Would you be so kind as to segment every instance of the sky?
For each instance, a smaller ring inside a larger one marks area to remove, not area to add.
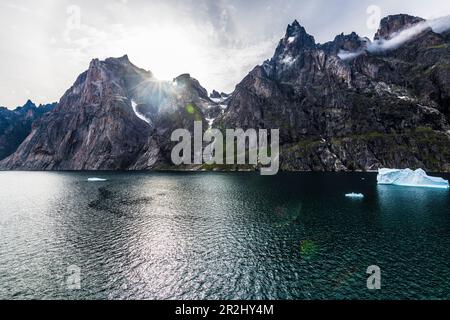
[[[381,17],[391,14],[406,13],[429,19],[450,15],[450,0],[411,0],[407,1],[385,0],[182,0],[16,0],[0,0],[0,106],[15,108],[30,99],[37,103],[57,102],[79,74],[86,70],[91,60],[95,58],[119,57],[127,54],[134,65],[151,71],[160,80],[170,80],[183,73],[189,73],[208,89],[229,92],[256,66],[272,56],[279,40],[284,36],[287,25],[297,19],[316,40],[321,43],[334,39],[337,34],[354,32],[373,39]]]

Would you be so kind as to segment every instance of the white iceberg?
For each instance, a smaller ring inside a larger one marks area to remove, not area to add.
[[[108,180],[106,179],[105,179],[93,177],[94,178],[88,178],[88,182],[103,182]]]
[[[432,177],[428,176],[424,170],[418,169],[414,171],[410,169],[380,169],[378,174],[377,179],[379,185],[394,185],[412,187],[421,187],[434,188],[449,189],[449,182],[439,177]]]
[[[349,193],[345,195],[345,196],[349,198],[360,199],[364,198],[364,195],[360,193]]]

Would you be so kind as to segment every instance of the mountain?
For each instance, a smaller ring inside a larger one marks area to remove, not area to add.
[[[386,17],[381,20],[379,29],[375,35],[374,40],[382,39],[389,39],[395,34],[401,31],[411,27],[425,21],[425,20],[421,18],[403,14],[399,14],[397,15],[393,15]]]
[[[110,58],[103,61],[95,59],[90,63],[89,69],[79,76],[72,87],[66,92],[55,109],[34,123],[31,132],[14,154],[3,161],[0,166],[9,169],[42,170],[105,170],[148,169],[169,163],[171,150],[173,145],[170,141],[171,132],[178,128],[188,128],[193,130],[193,120],[203,120],[207,128],[204,113],[215,103],[209,99],[207,92],[198,82],[187,74],[182,75],[170,82],[159,81],[149,72],[134,66],[125,55],[120,58]]]
[[[32,123],[56,107],[56,104],[51,104],[36,106],[32,101],[28,100],[22,107],[17,107],[14,111],[0,106],[0,160],[1,160],[12,154],[31,132]]]
[[[216,126],[251,128],[280,128],[281,170],[312,170],[316,171],[363,170],[375,170],[382,167],[421,167],[431,171],[450,171],[450,113],[450,43],[448,34],[438,34],[427,28],[397,48],[386,50],[371,50],[376,45],[385,45],[401,31],[424,21],[422,19],[405,15],[397,15],[383,19],[374,43],[353,33],[349,35],[339,35],[331,42],[322,45],[316,44],[313,37],[296,21],[288,26],[285,37],[281,40],[272,58],[255,68],[237,86],[229,101],[225,114],[216,121]],[[347,58],[342,58],[343,51],[347,54]]]
[[[384,17],[373,41],[353,33],[346,35],[340,34],[332,41],[320,45],[297,20],[289,25],[272,58],[255,67],[236,87],[231,96],[214,91],[210,97],[200,83],[188,74],[183,74],[171,81],[159,81],[149,72],[134,66],[127,57],[93,60],[87,71],[79,76],[72,87],[64,94],[56,108],[33,123],[31,131],[15,153],[0,162],[1,169],[50,170],[125,170],[171,168],[170,154],[175,143],[170,142],[171,133],[177,128],[186,128],[192,132],[194,120],[202,121],[204,130],[210,125],[219,128],[253,128],[280,129],[281,169],[288,171],[309,171],[374,170],[383,167],[410,168],[423,168],[429,171],[450,171],[450,32],[438,31],[421,18],[404,15]]]
[[[223,100],[229,97],[229,94],[227,94],[223,92],[219,93],[219,92],[215,90],[214,89],[210,95],[210,98],[213,99],[221,99]]]

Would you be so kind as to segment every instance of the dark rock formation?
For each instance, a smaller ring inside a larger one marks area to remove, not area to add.
[[[392,35],[410,27],[416,24],[425,20],[421,18],[403,14],[394,15],[388,16],[382,19],[380,23],[380,27],[376,34],[375,34],[374,40],[383,39],[390,39]]]
[[[295,21],[289,26],[272,59],[253,69],[236,88],[229,101],[227,111],[217,122],[224,127],[263,128],[280,128],[282,170],[373,170],[383,167],[421,167],[433,171],[450,171],[449,95],[450,85],[450,56],[448,39],[428,29],[396,50],[373,53],[366,51],[370,41],[355,34],[337,36],[334,41],[321,45],[314,45],[314,39]],[[423,20],[418,18],[402,15],[384,18],[377,36],[388,38],[393,34]],[[342,60],[337,54],[342,50],[356,53],[354,59]]]
[[[24,106],[18,107],[14,110],[10,110],[6,108],[0,108],[0,160],[1,160],[12,154],[31,132],[32,123],[43,115],[56,107],[56,104],[41,105],[38,107],[32,102],[29,99]]]
[[[160,82],[151,73],[133,66],[126,56],[118,59],[93,60],[88,71],[82,74],[62,98],[57,108],[35,122],[31,132],[15,153],[1,162],[0,167],[7,169],[55,170],[108,169],[146,169],[165,168],[171,165],[170,154],[174,143],[170,143],[170,136],[174,129],[186,128],[192,131],[194,120],[203,121],[205,130],[212,121],[217,128],[253,128],[280,129],[281,170],[314,170],[318,171],[363,170],[375,170],[381,167],[421,167],[429,171],[450,171],[450,33],[436,33],[430,28],[424,28],[414,37],[395,47],[373,49],[375,44],[385,43],[400,31],[424,21],[420,18],[397,14],[383,19],[374,44],[354,33],[337,36],[333,41],[323,44],[316,44],[314,38],[296,21],[289,25],[272,58],[257,66],[238,84],[230,96],[214,91],[210,98],[198,81],[185,74],[175,78],[173,82]]]
[[[222,95],[217,91],[215,90],[214,89],[210,95],[210,98],[214,99],[218,99],[222,98]]]
[[[328,54],[332,54],[337,55],[341,51],[355,52],[361,50],[365,50],[370,40],[366,38],[362,38],[354,32],[348,35],[341,34],[335,37],[334,41],[328,42],[322,45],[319,45],[318,48],[323,50]]]
[[[91,62],[88,70],[79,76],[75,83],[63,96],[57,108],[34,123],[32,131],[16,152],[1,163],[2,167],[8,169],[47,170],[103,170],[146,169],[168,164],[172,145],[169,138],[173,130],[180,128],[193,129],[194,120],[204,121],[203,113],[213,102],[209,100],[206,90],[199,85],[198,81],[186,74],[174,79],[174,82],[163,82],[154,78],[152,73],[135,67],[126,56],[120,58],[111,58],[101,61],[96,59]]]

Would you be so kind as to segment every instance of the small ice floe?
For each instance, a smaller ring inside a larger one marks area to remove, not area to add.
[[[106,179],[98,178],[96,177],[91,177],[93,178],[88,178],[88,182],[104,182],[108,180]]]
[[[421,187],[432,188],[449,189],[449,182],[439,177],[434,177],[428,176],[424,170],[418,169],[414,171],[410,169],[406,169],[402,170],[398,169],[380,169],[377,177],[377,181],[379,185],[393,185],[411,187]]]
[[[347,198],[360,199],[364,198],[364,195],[360,193],[349,193],[345,195]]]

